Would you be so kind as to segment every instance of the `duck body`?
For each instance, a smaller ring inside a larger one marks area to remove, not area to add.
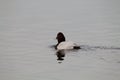
[[[60,31],[57,35],[56,40],[57,38],[58,44],[56,45],[56,49],[58,50],[62,50],[65,49],[63,50],[68,49],[80,49],[80,46],[75,43],[71,41],[66,41],[64,34],[61,32]]]
[[[64,41],[66,42],[62,42],[58,44],[57,48],[58,50],[67,49],[65,50],[72,49],[80,49],[80,46],[79,46],[75,43],[71,41]]]

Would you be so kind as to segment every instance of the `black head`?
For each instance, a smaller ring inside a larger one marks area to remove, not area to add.
[[[60,31],[57,35],[56,40],[57,38],[58,44],[61,42],[65,41],[65,37],[63,33],[61,32]]]

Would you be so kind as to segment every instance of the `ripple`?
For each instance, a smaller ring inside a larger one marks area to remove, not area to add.
[[[98,49],[105,50],[120,50],[120,47],[108,46],[93,46],[85,45],[81,45],[81,48],[85,50],[94,50]]]

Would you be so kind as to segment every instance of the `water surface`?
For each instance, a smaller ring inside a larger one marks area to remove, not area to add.
[[[119,80],[120,78],[120,20],[120,11],[119,7],[120,1],[118,0],[108,0],[110,1],[104,0],[62,0],[58,1],[54,0],[10,0],[12,1],[6,0],[1,0],[0,3],[0,80],[75,80],[73,79],[82,80]],[[57,60],[56,50],[50,46],[57,44],[56,38],[56,34],[60,31],[65,34],[67,40],[75,41],[77,43],[83,48],[76,51],[65,51],[65,56],[63,56],[64,60]]]

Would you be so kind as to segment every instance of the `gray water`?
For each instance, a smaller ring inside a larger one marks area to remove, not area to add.
[[[0,80],[120,80],[120,8],[119,10],[120,4],[120,0],[0,0]],[[73,41],[79,44],[83,48],[76,51],[66,51],[65,54],[64,60],[62,61],[57,60],[56,51],[52,46],[57,43],[56,38],[56,34],[60,31],[65,34],[67,40]]]

